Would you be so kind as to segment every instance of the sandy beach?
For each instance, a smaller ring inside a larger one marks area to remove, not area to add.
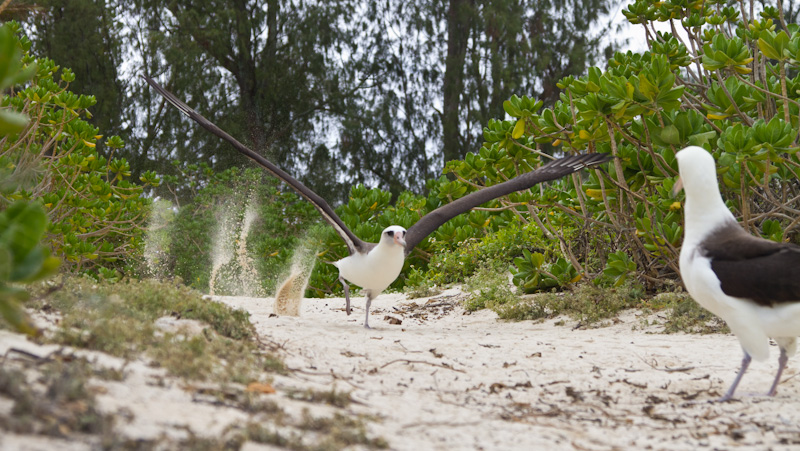
[[[638,311],[629,311],[600,328],[583,329],[567,318],[536,322],[500,322],[492,311],[467,312],[458,304],[465,294],[455,288],[431,298],[408,300],[402,294],[383,294],[373,302],[370,331],[363,328],[363,297],[353,298],[354,313],[346,316],[343,299],[304,299],[299,317],[274,315],[271,298],[216,297],[222,302],[248,311],[262,341],[283,358],[290,371],[270,379],[277,393],[268,395],[290,412],[330,413],[334,407],[293,399],[285,394],[310,389],[349,392],[352,402],[343,409],[349,415],[365,417],[368,435],[385,439],[391,450],[617,449],[796,449],[800,444],[800,382],[797,359],[791,359],[775,398],[759,396],[768,389],[777,367],[777,346],[768,362],[754,362],[742,381],[736,400],[726,403],[710,403],[724,392],[737,373],[742,350],[732,335],[662,335],[657,324],[646,325]],[[130,437],[147,437],[221,434],[233,424],[262,419],[234,407],[205,402],[194,388],[141,361],[125,362],[95,353],[85,353],[105,366],[125,366],[124,381],[96,381],[101,409],[125,419],[116,423],[120,432]],[[10,435],[0,439],[1,448],[45,449],[65,441]],[[0,331],[0,354],[14,347],[42,354],[57,348],[36,345],[16,334]],[[274,449],[247,442],[245,449]],[[0,396],[0,412],[7,407]]]

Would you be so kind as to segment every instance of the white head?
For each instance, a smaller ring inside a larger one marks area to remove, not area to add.
[[[676,194],[682,187],[686,192],[684,212],[686,236],[701,237],[708,231],[718,227],[721,222],[735,220],[725,204],[720,192],[717,177],[715,160],[709,152],[697,146],[691,146],[679,151],[676,155],[678,162],[680,177],[673,190]]]
[[[701,197],[706,191],[719,192],[718,184],[716,174],[716,164],[712,155],[703,148],[695,146],[690,146],[679,151],[676,155],[679,167],[680,177],[673,190],[676,193],[682,188],[687,191],[687,198],[692,197]]]
[[[391,245],[397,245],[405,248],[406,243],[405,241],[406,229],[400,226],[392,225],[383,230],[380,242],[381,244],[385,243]]]

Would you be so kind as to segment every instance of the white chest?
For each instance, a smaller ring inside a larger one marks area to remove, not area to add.
[[[399,247],[392,249],[382,249],[377,247],[367,254],[354,254],[336,262],[340,275],[349,282],[370,290],[379,292],[385,290],[399,275],[404,265],[404,250]]]
[[[725,308],[720,299],[724,297],[719,280],[711,268],[710,259],[702,256],[695,246],[688,245],[685,242],[680,254],[680,271],[682,279],[690,296],[702,306],[715,314],[724,318],[725,316]]]

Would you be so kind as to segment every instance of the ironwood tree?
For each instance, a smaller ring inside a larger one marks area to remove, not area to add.
[[[46,13],[32,14],[42,30],[37,37],[36,52],[65,59],[87,86],[72,86],[78,92],[92,92],[99,98],[94,119],[127,141],[124,155],[131,163],[134,178],[148,169],[186,181],[192,165],[203,161],[218,171],[244,162],[216,138],[190,124],[151,93],[137,76],[150,73],[201,113],[256,150],[299,177],[334,203],[346,199],[346,187],[359,182],[387,189],[396,194],[404,190],[425,191],[425,181],[437,176],[445,163],[479,149],[488,119],[504,116],[501,103],[513,93],[524,93],[552,102],[557,97],[556,80],[566,75],[579,73],[600,54],[601,20],[614,0],[389,0],[384,2],[281,0],[222,0],[207,2],[184,0],[42,0]],[[161,194],[189,200],[192,188],[166,183]],[[63,48],[86,34],[78,51]]]
[[[36,25],[32,37],[35,49],[39,54],[47,56],[63,67],[71,68],[76,76],[69,89],[78,94],[93,94],[98,101],[91,110],[91,123],[110,135],[119,133],[123,130],[124,110],[128,107],[124,93],[126,81],[118,71],[122,61],[123,42],[120,36],[121,23],[115,18],[115,8],[104,1],[90,0],[38,0],[31,6],[33,12],[26,17]]]

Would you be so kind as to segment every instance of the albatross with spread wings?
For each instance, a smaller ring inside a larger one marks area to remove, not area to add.
[[[587,167],[608,161],[610,157],[605,154],[590,154],[565,157],[548,163],[537,169],[496,185],[479,190],[438,208],[424,216],[408,229],[395,225],[388,227],[382,232],[379,243],[368,243],[358,238],[344,223],[325,200],[287,173],[257,153],[247,147],[198,113],[146,75],[144,79],[171,104],[206,129],[229,143],[237,150],[283,181],[314,206],[328,223],[335,228],[347,245],[350,255],[333,263],[339,270],[340,280],[344,287],[346,302],[346,313],[350,314],[349,282],[362,287],[366,297],[366,313],[364,327],[369,329],[368,320],[371,301],[390,285],[400,274],[406,256],[423,240],[440,226],[458,215],[487,202],[514,192],[530,188],[539,183],[559,178]]]

